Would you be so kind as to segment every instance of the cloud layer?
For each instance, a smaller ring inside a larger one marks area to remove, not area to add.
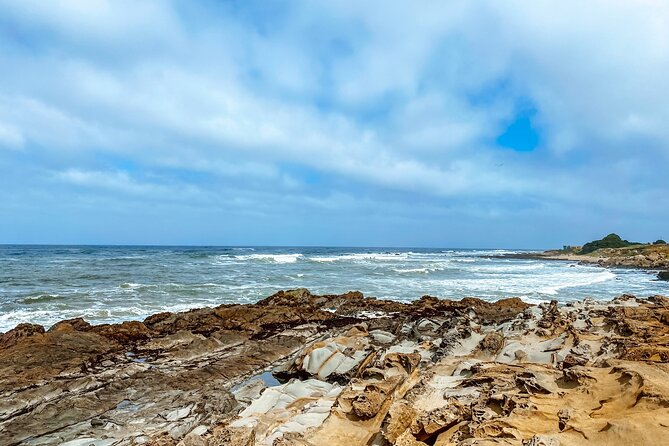
[[[173,2],[0,0],[0,242],[386,245],[539,247],[577,242],[615,230],[634,240],[665,237],[669,218],[669,87],[669,6],[663,1],[528,2],[452,1],[434,5],[411,2],[281,2]],[[500,139],[512,125],[523,122],[525,129]]]

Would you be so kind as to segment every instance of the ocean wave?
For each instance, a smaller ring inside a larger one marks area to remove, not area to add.
[[[398,268],[394,268],[393,271],[400,273],[426,273],[426,274],[433,270],[434,269],[426,268],[404,268],[406,269]]]
[[[21,303],[29,305],[50,302],[58,301],[64,299],[64,296],[57,294],[48,294],[43,294],[36,295],[28,296],[22,299]]]
[[[520,264],[506,263],[502,264],[496,263],[494,264],[490,264],[468,267],[468,270],[474,272],[479,272],[492,274],[499,273],[507,273],[522,272],[543,270],[546,265],[540,263],[528,264]]]
[[[525,252],[530,252],[528,251],[509,250],[503,249],[494,249],[490,250],[480,250],[460,251],[456,251],[458,254],[466,256],[495,256],[513,254],[517,254]]]
[[[212,256],[212,254],[208,252],[203,252],[197,251],[195,252],[186,252],[185,254],[188,258],[193,259],[204,259],[208,258]]]
[[[541,270],[545,268],[545,264],[540,263],[537,263],[533,264],[514,265],[514,266],[510,267],[515,270],[530,271]]]
[[[145,260],[149,258],[147,255],[132,254],[134,255],[121,256],[105,257],[98,257],[94,259],[95,261],[108,262],[119,262],[140,260]]]
[[[489,300],[515,296],[538,302],[554,299],[564,302],[589,296],[599,299],[609,299],[625,292],[646,296],[667,291],[664,283],[654,281],[654,276],[643,271],[610,269],[557,262],[475,256],[482,253],[498,253],[510,251],[433,250],[377,248],[254,248],[212,248],[201,249],[203,260],[191,260],[187,254],[199,253],[199,249],[140,251],[148,258],[137,263],[139,251],[132,249],[117,249],[112,252],[95,250],[91,255],[77,256],[75,264],[58,265],[48,263],[54,255],[62,260],[73,259],[73,252],[40,254],[32,254],[24,259],[25,265],[12,261],[18,256],[3,257],[0,249],[0,302],[0,331],[5,331],[21,322],[49,324],[62,319],[85,316],[92,324],[140,318],[161,311],[170,311],[229,303],[253,303],[279,290],[307,286],[316,294],[331,294],[346,291],[341,288],[361,290],[365,295],[396,300],[410,300],[426,294],[447,298],[474,296]],[[99,263],[101,255],[112,256],[118,261]]]
[[[239,255],[234,257],[239,260],[262,261],[268,261],[276,263],[295,263],[299,258],[303,257],[303,254],[261,254]]]
[[[316,257],[309,257],[308,260],[316,262],[333,262],[337,261],[342,260],[342,256],[320,256]]]
[[[615,274],[609,271],[605,271],[597,273],[572,275],[573,274],[565,274],[562,282],[558,284],[545,286],[539,289],[538,292],[542,294],[555,295],[561,290],[567,288],[587,286],[608,281],[616,278]]]
[[[142,284],[136,283],[122,283],[120,286],[120,288],[125,289],[136,289],[142,287]]]
[[[386,252],[382,253],[359,253],[343,254],[335,256],[318,256],[308,257],[308,260],[316,262],[325,262],[348,261],[399,261],[408,259],[410,254],[406,252],[399,253],[393,253]]]

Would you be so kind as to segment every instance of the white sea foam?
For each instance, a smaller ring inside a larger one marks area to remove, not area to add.
[[[0,331],[7,331],[20,322],[38,323],[47,327],[59,320],[83,316],[92,323],[104,323],[141,318],[160,311],[176,311],[225,303],[253,303],[279,290],[308,286],[315,294],[333,294],[358,289],[366,295],[395,300],[411,300],[425,294],[455,299],[469,295],[491,300],[515,296],[534,303],[555,299],[564,302],[589,296],[599,299],[610,299],[624,292],[632,292],[640,296],[666,293],[666,286],[651,274],[636,270],[604,269],[567,263],[477,256],[502,253],[509,251],[483,250],[408,251],[377,249],[354,250],[311,248],[307,250],[256,248],[223,251],[211,249],[181,251],[141,248],[145,260],[129,262],[105,262],[100,260],[140,257],[131,248],[108,251],[94,249],[78,257],[73,265],[61,269],[48,261],[69,260],[70,254],[47,248],[39,256],[31,254],[21,259],[25,267],[13,261],[17,256],[13,251],[4,258],[0,246]]]
[[[491,274],[500,273],[510,273],[519,272],[536,271],[544,269],[545,265],[541,263],[526,264],[504,263],[493,263],[489,264],[468,267],[467,270],[473,272],[479,272]]]
[[[401,274],[422,273],[427,274],[431,272],[442,271],[446,268],[440,267],[430,266],[432,267],[412,268],[393,268],[392,270],[396,272]]]
[[[269,261],[277,263],[295,263],[299,258],[303,257],[303,254],[255,254],[235,256],[235,258],[239,260],[262,261]]]
[[[342,256],[320,256],[316,257],[310,257],[307,259],[316,262],[333,262],[337,261],[342,260]]]
[[[336,256],[316,256],[310,257],[307,259],[317,262],[353,261],[400,261],[408,259],[410,253],[402,252],[404,253],[387,253],[360,253],[344,254]]]
[[[498,256],[502,255],[523,253],[529,251],[521,251],[498,249],[491,250],[481,250],[461,251],[463,252],[455,251],[456,255],[473,256]]]
[[[527,296],[523,296],[522,299],[525,302],[530,304],[537,305],[548,302],[551,299],[544,299],[531,297]]]
[[[560,283],[548,285],[543,287],[537,291],[542,294],[557,295],[560,290],[573,287],[587,286],[608,281],[614,279],[617,275],[607,270],[598,273],[582,274],[564,274],[561,276],[555,276],[560,278]]]
[[[136,283],[122,283],[120,286],[120,288],[127,289],[134,289],[138,288],[142,286],[142,284]]]
[[[394,268],[393,271],[400,273],[427,273],[431,270],[427,268],[404,268],[406,269],[398,268]]]

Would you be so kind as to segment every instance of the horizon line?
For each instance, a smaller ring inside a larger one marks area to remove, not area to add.
[[[107,244],[95,243],[74,244],[62,243],[0,243],[0,247],[18,246],[27,247],[139,247],[144,247],[167,248],[171,247],[184,248],[345,248],[368,249],[438,249],[461,250],[528,250],[533,251],[551,249],[549,248],[491,247],[460,247],[438,246],[385,246],[379,245],[375,246],[369,245],[261,245],[220,245],[214,244],[210,245],[206,244],[134,244],[112,243]]]

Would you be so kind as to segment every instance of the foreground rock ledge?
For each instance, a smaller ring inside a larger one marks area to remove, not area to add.
[[[658,295],[643,300],[626,294],[606,303],[587,300],[560,307],[554,302],[536,307],[512,298],[491,304],[477,299],[443,300],[427,296],[408,304],[366,298],[356,291],[342,295],[316,296],[303,289],[277,293],[254,305],[228,305],[179,313],[159,313],[141,322],[93,326],[80,319],[62,321],[47,330],[38,325],[22,324],[0,336],[0,444],[5,445],[230,445],[552,445],[665,445],[669,427],[669,299]]]

